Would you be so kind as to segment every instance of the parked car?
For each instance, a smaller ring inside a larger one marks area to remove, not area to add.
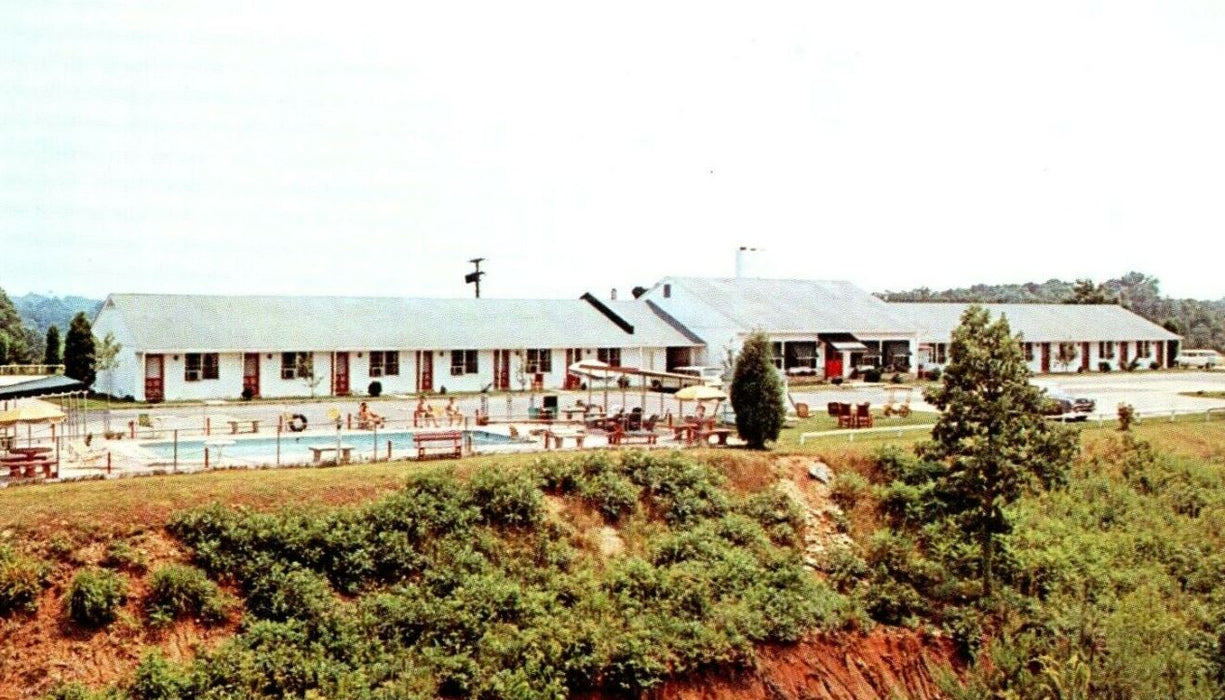
[[[673,369],[672,373],[695,376],[701,378],[704,385],[719,388],[723,387],[723,369],[719,367],[695,366],[681,366]]]
[[[1222,363],[1222,356],[1214,350],[1210,349],[1187,349],[1181,351],[1175,361],[1178,367],[1193,367],[1208,370],[1213,368],[1217,365]]]
[[[1096,404],[1093,399],[1073,396],[1068,394],[1048,392],[1045,397],[1046,401],[1043,407],[1043,415],[1063,421],[1084,421],[1094,412]]]

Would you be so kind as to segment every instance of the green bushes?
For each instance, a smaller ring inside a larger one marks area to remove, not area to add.
[[[44,562],[14,553],[6,546],[0,546],[0,616],[7,616],[14,612],[33,612],[37,609],[38,598],[47,582],[47,577],[50,566]]]
[[[123,577],[108,569],[83,569],[76,574],[66,595],[65,607],[71,620],[85,626],[98,627],[108,624],[115,619],[118,609],[127,599],[127,583]]]
[[[217,623],[225,619],[228,605],[224,596],[216,584],[209,580],[202,571],[194,567],[183,565],[167,565],[154,572],[150,581],[150,590],[145,602],[146,610],[151,620],[157,623],[164,624],[185,616],[195,617],[206,623]]]
[[[190,548],[201,568],[232,580],[243,593],[248,618],[240,635],[181,670],[156,657],[147,657],[138,673],[136,697],[192,697],[221,692],[263,696],[316,694],[335,697],[558,697],[595,688],[638,694],[671,675],[706,666],[751,664],[754,643],[792,641],[808,629],[837,623],[846,613],[846,599],[812,578],[795,549],[804,514],[785,494],[772,490],[741,498],[728,495],[717,472],[682,455],[630,452],[623,455],[585,454],[570,460],[545,459],[526,469],[479,469],[467,483],[444,474],[414,477],[404,490],[362,507],[263,514],[212,507],[176,515],[168,528]],[[544,509],[544,492],[579,499],[605,519],[637,534],[644,557],[629,554],[602,561],[583,548],[580,532]],[[180,567],[153,575],[167,592],[164,612],[191,609],[216,591],[198,570]]]

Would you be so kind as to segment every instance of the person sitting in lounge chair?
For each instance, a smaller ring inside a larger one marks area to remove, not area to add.
[[[436,416],[434,407],[428,403],[425,396],[421,394],[414,416],[414,425],[440,427]]]
[[[371,410],[366,402],[360,402],[358,413],[358,429],[368,430],[385,426],[385,418],[379,414]]]
[[[448,426],[458,425],[462,425],[464,420],[464,415],[456,404],[454,396],[448,399],[448,403],[444,410],[447,420]]]

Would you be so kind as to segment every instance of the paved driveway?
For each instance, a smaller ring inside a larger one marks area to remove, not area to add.
[[[1205,410],[1209,408],[1225,407],[1225,400],[1181,395],[1186,392],[1225,392],[1225,372],[1185,371],[1165,371],[1157,372],[1139,371],[1130,373],[1108,373],[1072,374],[1065,376],[1044,376],[1035,380],[1035,384],[1060,392],[1091,398],[1097,401],[1097,412],[1113,415],[1119,403],[1124,402],[1132,404],[1140,414],[1174,411],[1179,413]]]

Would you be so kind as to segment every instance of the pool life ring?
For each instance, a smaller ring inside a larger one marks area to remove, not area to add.
[[[301,432],[306,429],[308,422],[307,418],[302,414],[294,414],[287,424],[288,429],[293,432]]]

